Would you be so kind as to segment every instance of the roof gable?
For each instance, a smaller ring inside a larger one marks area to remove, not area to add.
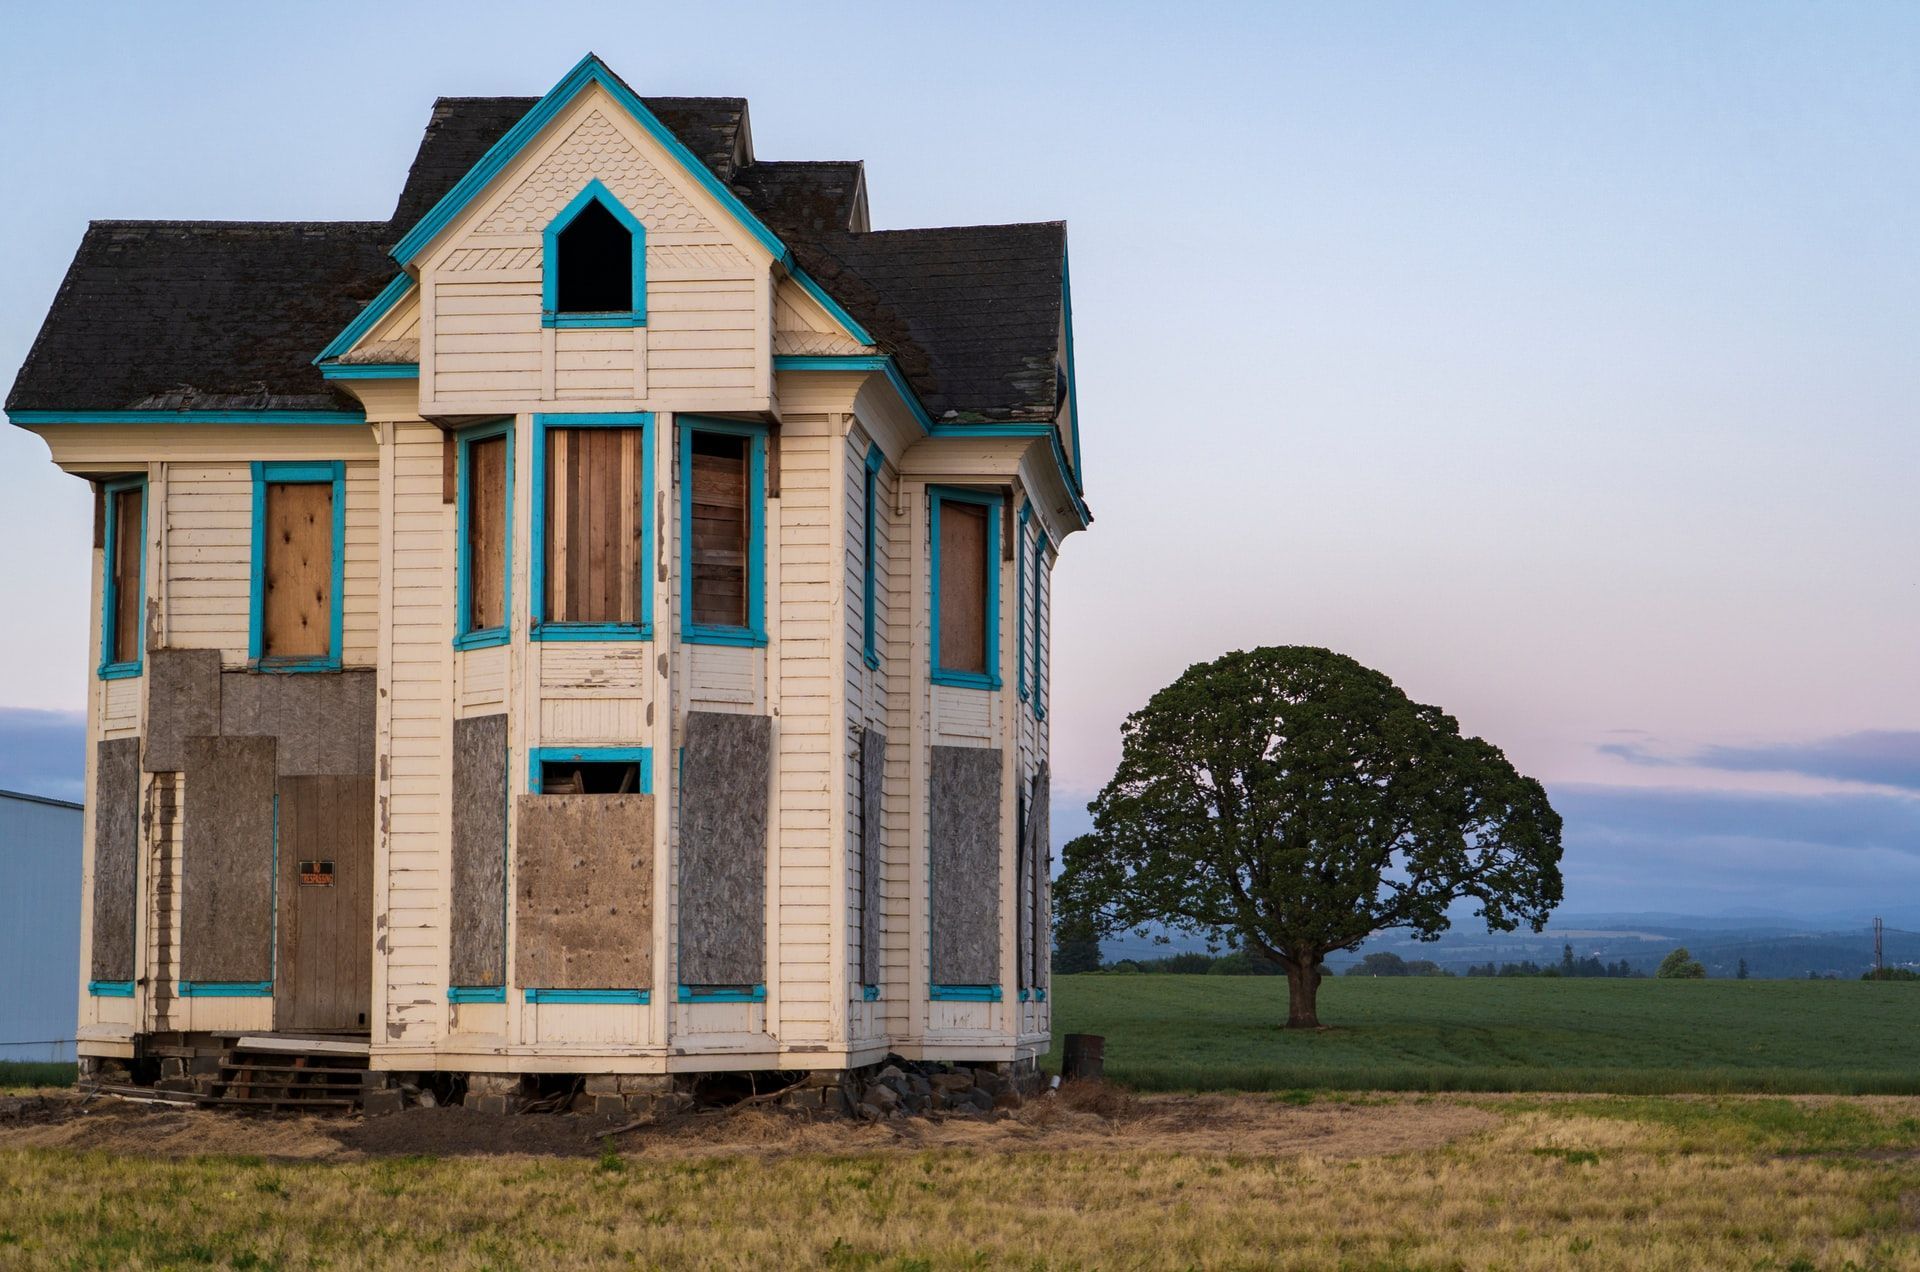
[[[673,160],[686,176],[716,202],[753,239],[784,265],[791,260],[785,245],[632,90],[591,53],[508,129],[480,158],[395,244],[390,254],[403,266],[417,265],[428,247],[477,202],[483,193],[589,88],[597,85]]]

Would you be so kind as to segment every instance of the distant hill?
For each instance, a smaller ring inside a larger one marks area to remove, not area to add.
[[[1571,945],[1576,958],[1596,957],[1606,964],[1624,960],[1636,970],[1650,974],[1671,949],[1684,944],[1713,977],[1733,977],[1744,958],[1751,977],[1763,979],[1803,979],[1810,975],[1855,978],[1873,965],[1871,918],[1852,921],[1846,915],[1822,915],[1805,918],[1768,914],[1702,916],[1660,912],[1602,912],[1557,915],[1544,932],[1488,933],[1470,918],[1456,920],[1455,927],[1435,942],[1417,942],[1401,932],[1383,933],[1352,953],[1333,955],[1328,964],[1338,971],[1370,952],[1389,951],[1409,959],[1428,959],[1455,973],[1489,962],[1559,963],[1565,946]],[[1172,933],[1166,943],[1129,934],[1102,944],[1104,961],[1152,959],[1187,951],[1207,952],[1203,941]],[[1884,934],[1884,956],[1888,964],[1920,968],[1920,934],[1893,929]],[[1920,930],[1920,923],[1903,914],[1900,919]]]

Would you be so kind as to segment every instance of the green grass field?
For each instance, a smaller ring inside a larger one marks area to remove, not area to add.
[[[1320,995],[1321,1033],[1283,1030],[1287,991],[1282,978],[1157,975],[1084,975],[1057,978],[1053,986],[1055,1050],[1047,1062],[1057,1069],[1061,1038],[1069,1032],[1105,1035],[1107,1076],[1142,1090],[1282,1090],[1311,1088],[1448,1091],[1566,1091],[1636,1093],[1920,1093],[1920,984],[1854,982],[1591,980],[1475,978],[1327,978]]]

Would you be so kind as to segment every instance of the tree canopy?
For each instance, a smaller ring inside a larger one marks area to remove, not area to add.
[[[1122,758],[1111,781],[1093,802],[1094,831],[1068,844],[1057,899],[1063,916],[1091,923],[1101,936],[1157,922],[1227,943],[1282,964],[1289,979],[1289,1027],[1317,1027],[1317,995],[1325,954],[1354,948],[1377,930],[1401,927],[1426,940],[1447,929],[1452,904],[1472,898],[1490,930],[1540,929],[1560,896],[1560,821],[1540,784],[1518,773],[1495,745],[1460,734],[1456,720],[1434,707],[1414,703],[1383,674],[1323,648],[1291,646],[1239,651],[1191,668],[1122,725]]]
[[[1693,959],[1687,948],[1683,946],[1675,949],[1664,958],[1656,972],[1656,978],[1669,979],[1703,979],[1706,975],[1704,967],[1701,963]]]

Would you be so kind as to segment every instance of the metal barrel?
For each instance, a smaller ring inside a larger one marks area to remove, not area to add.
[[[1062,1076],[1068,1080],[1098,1080],[1103,1078],[1104,1050],[1104,1037],[1099,1035],[1079,1034],[1067,1034],[1063,1044]]]

